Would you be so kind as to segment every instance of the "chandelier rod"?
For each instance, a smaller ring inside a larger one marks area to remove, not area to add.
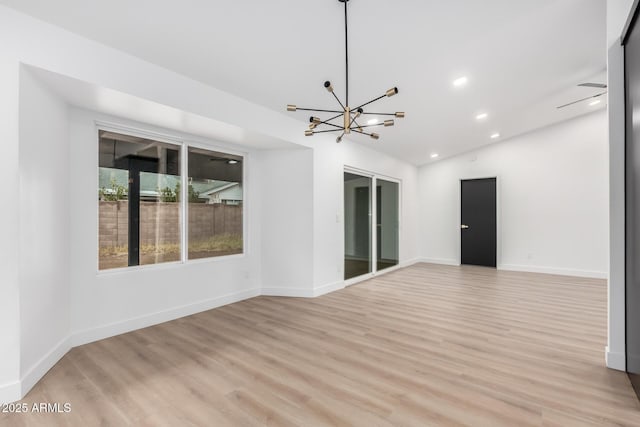
[[[348,107],[349,105],[349,75],[348,52],[348,31],[347,10],[348,0],[344,0],[345,10],[345,48],[346,82],[346,98],[345,102]]]
[[[296,110],[301,111],[308,111],[319,112],[336,113],[340,113],[340,115],[344,115],[344,111],[332,110],[319,109],[305,108],[296,107]]]
[[[386,94],[381,96],[380,96],[359,106],[353,109],[356,110],[370,104],[379,100],[387,96]]]

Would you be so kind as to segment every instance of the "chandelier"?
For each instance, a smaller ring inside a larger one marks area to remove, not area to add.
[[[385,113],[376,113],[363,110],[365,107],[383,98],[394,96],[399,92],[396,86],[388,90],[382,95],[377,97],[354,108],[349,107],[349,66],[348,43],[348,9],[347,4],[349,0],[337,0],[344,3],[345,41],[345,62],[346,78],[345,103],[343,104],[336,94],[330,81],[325,81],[324,86],[327,91],[332,94],[340,106],[341,110],[316,109],[312,108],[301,108],[291,104],[287,105],[287,111],[307,111],[319,113],[338,114],[325,120],[315,116],[311,116],[309,127],[305,132],[305,136],[313,136],[314,134],[323,133],[340,132],[340,135],[336,138],[336,142],[340,143],[344,135],[352,132],[368,136],[375,140],[379,140],[379,134],[372,132],[368,132],[369,128],[382,126],[387,127],[394,125],[394,119],[388,119],[382,122],[362,125],[357,120],[362,116],[368,115],[383,116],[392,116],[396,118],[404,118],[405,112]]]

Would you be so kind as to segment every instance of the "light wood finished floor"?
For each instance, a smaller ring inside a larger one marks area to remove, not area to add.
[[[475,267],[453,267],[418,264],[316,299],[260,297],[77,348],[65,356],[28,395],[24,402],[71,402],[71,414],[38,414],[0,415],[0,425],[92,426],[103,425],[196,426],[316,425],[355,426],[570,426],[615,425],[640,426],[640,406],[624,373],[605,369],[603,352],[606,341],[606,285],[604,281],[535,274],[514,273]]]

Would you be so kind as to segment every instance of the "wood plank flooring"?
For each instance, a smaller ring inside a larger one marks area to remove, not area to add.
[[[23,402],[71,402],[70,414],[0,414],[0,426],[95,426],[99,425],[190,426],[441,426],[640,426],[640,406],[624,373],[605,368],[603,355],[606,342],[606,282],[599,280],[500,271],[476,267],[455,267],[418,264],[316,299],[260,297],[73,349],[36,385]]]

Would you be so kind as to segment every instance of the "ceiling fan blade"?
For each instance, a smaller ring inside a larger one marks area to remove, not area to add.
[[[606,91],[592,96],[587,97],[568,103],[557,107],[557,109],[559,109],[579,103],[590,99],[597,98],[607,93]]]
[[[598,83],[581,83],[583,84],[578,84],[578,86],[583,87],[587,87],[604,89],[608,87],[607,86],[606,84]]]

